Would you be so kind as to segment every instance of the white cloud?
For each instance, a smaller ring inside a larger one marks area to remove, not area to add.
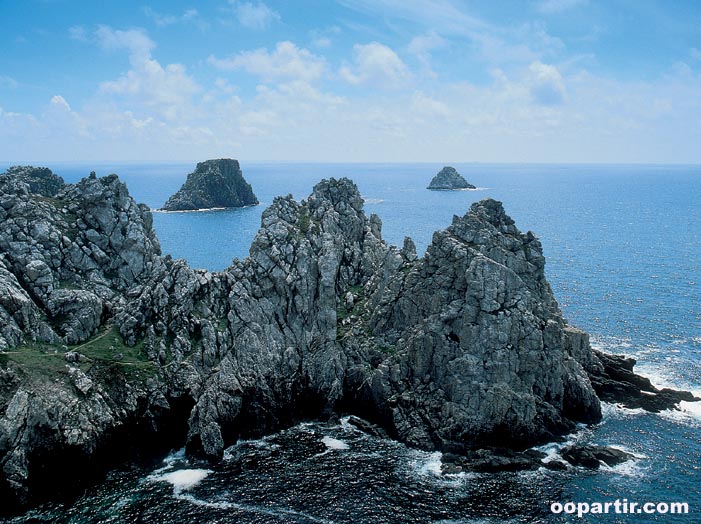
[[[425,116],[431,119],[436,118],[449,118],[451,115],[451,110],[444,102],[437,100],[419,91],[414,93],[412,100],[411,109],[414,114]]]
[[[141,30],[118,31],[106,26],[101,26],[96,34],[101,45],[107,49],[127,49],[132,69],[125,73],[115,80],[101,82],[100,93],[121,98],[134,109],[139,108],[146,111],[155,112],[161,117],[170,120],[175,120],[192,109],[192,97],[202,89],[188,73],[182,64],[169,64],[164,67],[151,57],[151,51],[155,46],[152,40]]]
[[[692,59],[697,60],[701,60],[701,50],[698,50],[700,49],[694,47],[689,50],[689,54]]]
[[[311,38],[311,45],[318,48],[326,48],[330,47],[333,43],[333,38],[342,32],[338,26],[332,26],[325,29],[319,29],[311,30],[309,34]]]
[[[414,55],[415,55],[426,71],[430,76],[434,77],[436,76],[431,67],[431,53],[435,50],[447,46],[447,41],[433,30],[428,32],[428,33],[414,37],[408,45],[407,50]]]
[[[534,62],[529,66],[530,77],[529,81],[531,95],[534,101],[539,104],[545,106],[550,106],[562,104],[567,98],[567,94],[563,79],[559,71],[555,66],[544,64],[540,62]]]
[[[155,11],[149,6],[144,6],[142,9],[145,15],[153,20],[156,25],[161,26],[165,26],[173,24],[177,22],[178,18],[173,15],[163,14]]]
[[[87,42],[88,38],[87,34],[83,26],[76,25],[69,28],[69,37],[74,40],[82,42]]]
[[[279,14],[270,8],[260,0],[256,3],[248,2],[244,2],[236,0],[229,0],[229,3],[233,5],[234,12],[240,24],[248,28],[258,30],[266,29],[274,22],[281,19]]]
[[[137,63],[141,63],[151,58],[151,50],[155,48],[155,44],[142,29],[132,29],[124,31],[120,30],[115,30],[108,26],[100,25],[96,31],[95,35],[99,44],[103,49],[110,50],[117,50],[124,49],[128,50],[132,64]]]
[[[142,10],[146,16],[152,20],[156,25],[161,27],[175,24],[181,22],[188,22],[195,23],[202,31],[209,25],[203,20],[202,20],[197,9],[193,8],[186,9],[181,15],[166,14],[158,12],[149,6],[144,6]]]
[[[266,82],[281,79],[294,79],[308,81],[319,79],[325,70],[325,59],[315,55],[306,49],[297,47],[294,43],[287,41],[277,43],[275,50],[271,52],[266,49],[258,49],[251,51],[246,51],[225,59],[218,59],[211,55],[207,61],[215,67],[222,70],[243,70],[260,77]]]
[[[551,14],[563,12],[585,4],[589,1],[587,0],[540,0],[536,5],[536,9],[540,12],[546,14]]]
[[[0,88],[7,88],[14,89],[18,87],[19,85],[17,81],[11,77],[8,76],[4,76],[0,75]]]
[[[354,85],[367,84],[387,88],[397,88],[406,84],[411,75],[406,65],[391,48],[376,42],[363,45],[358,44],[354,45],[354,65],[343,65],[338,72],[341,78]]]

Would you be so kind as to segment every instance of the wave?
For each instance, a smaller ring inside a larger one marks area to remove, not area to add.
[[[333,521],[316,517],[303,512],[282,508],[268,508],[259,506],[243,504],[226,501],[209,501],[197,498],[189,494],[178,494],[175,498],[179,500],[183,500],[197,506],[223,510],[238,510],[244,512],[255,513],[279,518],[287,516],[300,517],[312,522],[323,524],[334,524]]]
[[[346,450],[350,448],[347,443],[341,440],[333,438],[328,436],[324,436],[322,441],[326,446],[329,450]]]
[[[195,213],[216,211],[220,211],[236,209],[243,209],[253,207],[261,204],[254,204],[250,205],[236,207],[216,207],[196,209],[186,210],[168,210],[160,208],[154,208],[150,209],[150,213],[161,213],[165,214],[174,213]]]
[[[385,199],[379,198],[369,198],[362,196],[361,197],[365,204],[370,204],[368,205],[377,204],[381,204],[381,203],[385,202]]]
[[[157,475],[152,475],[146,478],[152,482],[169,482],[173,487],[174,494],[177,495],[196,486],[210,474],[212,473],[212,470],[202,469],[183,469]]]

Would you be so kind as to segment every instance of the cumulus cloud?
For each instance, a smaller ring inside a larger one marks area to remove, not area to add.
[[[339,73],[340,77],[349,83],[354,85],[367,84],[387,88],[397,88],[403,86],[412,77],[406,65],[392,49],[380,43],[374,42],[364,45],[354,44],[354,65],[345,65],[340,68]]]
[[[220,59],[210,55],[208,62],[215,67],[222,70],[243,70],[260,77],[265,81],[272,81],[282,79],[293,79],[311,81],[318,79],[323,73],[325,69],[325,59],[315,55],[306,49],[297,47],[294,43],[288,41],[278,42],[274,51],[269,51],[263,48],[250,51],[245,51],[228,58]]]
[[[155,44],[142,29],[119,30],[115,30],[108,26],[100,25],[95,33],[98,43],[104,50],[118,50],[125,49],[129,51],[130,60],[134,63],[141,63],[151,58],[151,51],[155,48]]]
[[[279,14],[260,0],[256,3],[248,2],[244,2],[236,0],[230,0],[230,4],[233,6],[234,12],[240,24],[250,29],[258,30],[267,29],[272,23],[281,19]]]
[[[543,14],[551,14],[563,12],[587,3],[588,0],[540,0],[536,5],[536,9]]]
[[[107,26],[101,26],[95,33],[103,49],[127,49],[132,69],[115,80],[105,81],[100,84],[100,93],[119,96],[135,108],[140,108],[155,111],[163,118],[173,120],[181,116],[190,108],[192,96],[200,91],[201,87],[188,75],[184,66],[180,64],[169,64],[164,67],[150,55],[155,44],[143,31],[134,29],[125,31],[115,30]]]
[[[559,105],[565,102],[567,98],[567,92],[561,75],[559,71],[555,66],[544,64],[540,62],[534,62],[529,66],[530,79],[529,77],[530,91],[533,100],[540,105],[547,106]]]

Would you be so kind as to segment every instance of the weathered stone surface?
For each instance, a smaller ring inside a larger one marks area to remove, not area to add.
[[[189,174],[186,181],[178,192],[171,196],[163,207],[163,210],[176,211],[218,208],[232,208],[258,204],[258,200],[254,194],[250,185],[244,180],[238,161],[231,159],[217,159],[198,163],[194,172]]]
[[[521,450],[572,430],[576,422],[596,422],[601,416],[597,386],[605,393],[617,388],[648,387],[629,365],[593,353],[586,334],[567,325],[545,278],[541,245],[532,233],[520,233],[499,202],[484,200],[435,236],[424,257],[418,258],[410,238],[400,250],[383,242],[379,217],[364,215],[361,196],[351,180],[323,180],[305,202],[279,196],[265,212],[248,257],[217,273],[192,269],[183,261],[161,256],[147,208],[134,203],[116,176],[90,177],[47,198],[32,194],[25,183],[9,175],[0,185],[0,400],[0,490],[4,501],[25,502],[50,486],[68,459],[75,471],[91,471],[132,441],[141,447],[183,438],[188,450],[215,459],[239,437],[263,434],[306,418],[345,413],[369,420],[355,426],[380,436],[382,431],[414,447],[461,454],[474,470],[489,471],[539,467],[540,458]]]
[[[572,465],[585,467],[591,469],[598,469],[603,464],[611,467],[635,458],[634,455],[621,450],[605,446],[587,445],[574,445],[563,448],[560,452],[560,456]]]
[[[427,189],[434,190],[449,190],[472,189],[476,189],[476,186],[469,183],[452,167],[446,166],[432,179]]]
[[[27,185],[29,192],[47,197],[53,197],[64,187],[65,183],[63,179],[59,176],[54,174],[51,170],[47,168],[28,166],[14,166],[9,168],[5,174],[5,178],[0,174],[0,185],[4,184],[7,179],[12,179]]]

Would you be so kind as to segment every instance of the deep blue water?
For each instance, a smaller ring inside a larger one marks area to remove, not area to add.
[[[276,195],[292,193],[297,199],[306,198],[320,178],[348,176],[355,181],[366,201],[366,211],[378,214],[383,222],[383,237],[400,246],[404,236],[412,236],[421,253],[430,241],[433,231],[447,227],[453,214],[464,214],[472,202],[487,197],[499,199],[522,231],[530,229],[541,239],[547,260],[546,274],[568,320],[589,332],[596,347],[639,358],[639,369],[659,384],[701,390],[701,166],[516,165],[454,164],[479,191],[431,192],[424,188],[441,166],[437,164],[254,164],[241,166],[262,205],[245,209],[190,213],[154,213],[154,224],[164,252],[189,260],[192,266],[221,270],[235,257],[244,258],[259,226],[262,211]],[[572,440],[621,446],[642,457],[634,463],[592,473],[579,470],[503,475],[440,477],[433,474],[441,457],[410,450],[399,444],[363,436],[344,425],[304,424],[256,443],[242,443],[230,449],[227,461],[206,471],[178,455],[170,456],[162,471],[116,472],[71,506],[52,505],[21,519],[26,522],[121,522],[142,519],[146,522],[360,522],[701,522],[701,408],[686,404],[683,411],[654,415],[607,406],[603,423],[572,435]],[[117,172],[137,200],[157,209],[178,188],[195,165],[96,165],[56,164],[48,166],[71,183],[94,169],[100,175]],[[548,501],[611,501],[615,500],[689,502],[690,516],[608,515],[592,520],[549,516]],[[347,449],[330,440],[326,436],[346,443]]]

